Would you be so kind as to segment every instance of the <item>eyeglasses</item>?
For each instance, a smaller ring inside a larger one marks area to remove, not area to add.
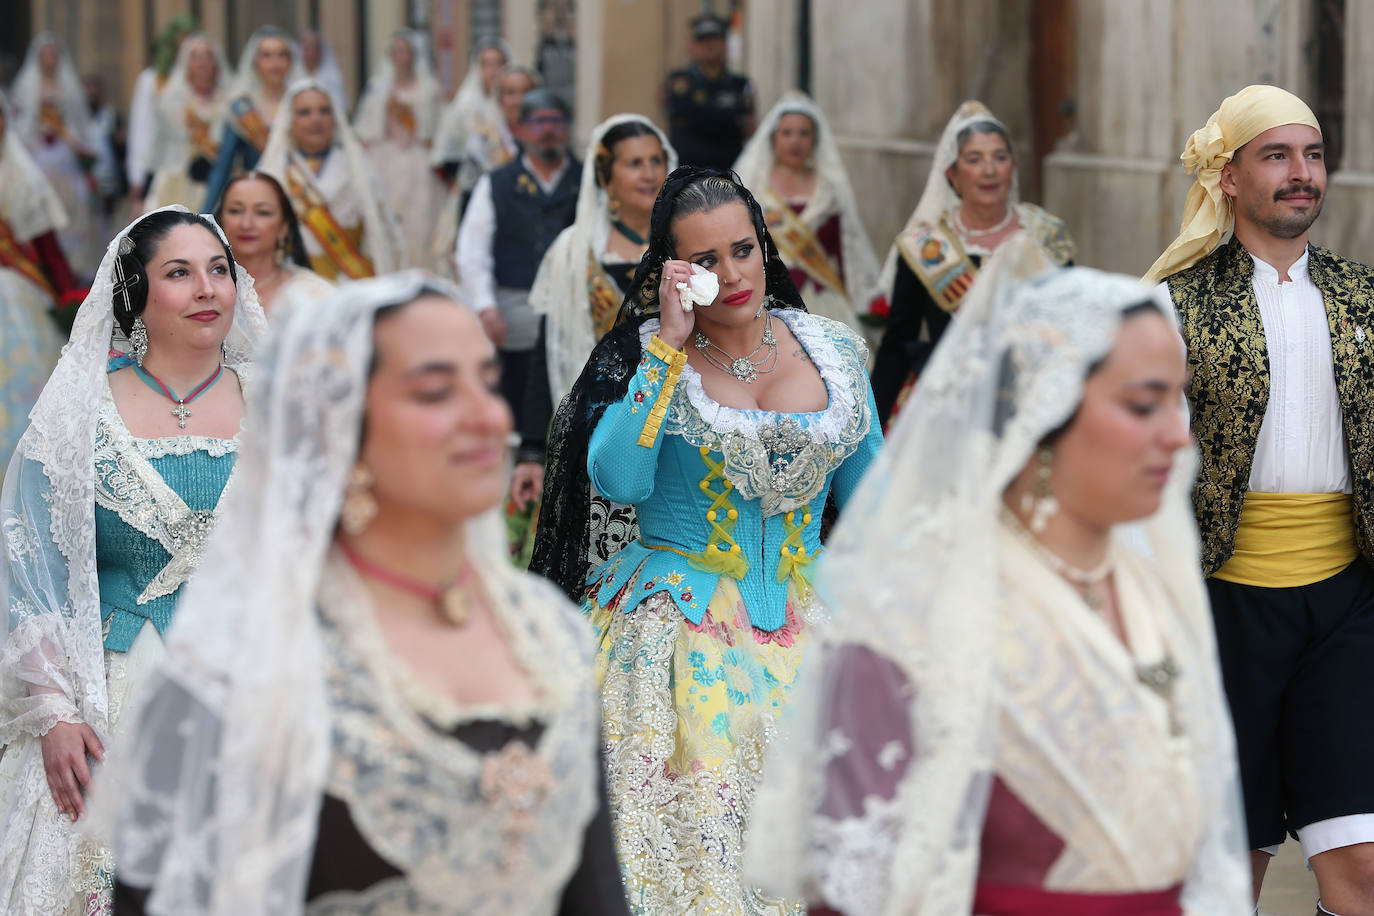
[[[565,126],[569,123],[569,119],[565,116],[561,115],[538,115],[527,117],[524,123],[534,127],[561,127]]]

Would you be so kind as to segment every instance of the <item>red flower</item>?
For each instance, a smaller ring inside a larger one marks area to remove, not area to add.
[[[645,398],[644,391],[636,391],[633,399],[637,402],[643,402]]]

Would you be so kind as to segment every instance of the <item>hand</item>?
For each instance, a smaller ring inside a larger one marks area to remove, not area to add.
[[[42,755],[49,787],[59,811],[75,822],[84,814],[84,789],[91,783],[92,775],[86,761],[87,752],[99,760],[104,760],[104,750],[94,731],[85,723],[76,724],[61,722],[53,726],[41,739]]]
[[[537,462],[520,462],[515,467],[512,474],[510,490],[511,500],[519,510],[523,511],[534,501],[541,497],[544,480],[544,466]]]
[[[507,339],[508,329],[507,323],[497,308],[491,307],[477,313],[484,330],[491,341],[498,348],[503,347]]]
[[[660,317],[661,327],[658,336],[668,345],[681,350],[695,326],[695,313],[684,311],[681,305],[681,297],[676,284],[688,282],[692,274],[691,267],[687,262],[679,260],[666,260],[663,265],[659,293]]]

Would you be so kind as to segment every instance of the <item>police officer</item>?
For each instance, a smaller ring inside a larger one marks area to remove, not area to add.
[[[726,21],[710,13],[704,13],[691,20],[691,38],[687,47],[693,63],[670,73],[663,89],[671,143],[676,147],[682,164],[725,169],[731,168],[742,149],[745,140],[754,130],[754,105],[753,90],[748,77],[726,70]]]

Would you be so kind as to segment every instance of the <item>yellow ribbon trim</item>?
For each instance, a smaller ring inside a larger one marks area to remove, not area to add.
[[[781,556],[776,578],[781,583],[791,576],[800,594],[804,596],[811,587],[804,575],[804,570],[819,556],[820,550],[813,554],[809,554],[802,538],[806,526],[810,525],[813,518],[809,510],[802,510],[801,524],[796,524],[797,510],[786,512],[783,518],[784,528],[786,535],[780,549]]]
[[[1233,556],[1213,575],[1220,579],[1239,584],[1274,588],[1302,586],[1321,581],[1338,573],[1358,557],[1352,496],[1340,493],[1269,493],[1252,491],[1247,493],[1241,514]]]
[[[682,370],[687,361],[686,353],[669,346],[656,334],[651,337],[647,347],[650,354],[667,363],[667,372],[657,397],[649,412],[636,444],[645,447],[653,447],[672,398]]]

